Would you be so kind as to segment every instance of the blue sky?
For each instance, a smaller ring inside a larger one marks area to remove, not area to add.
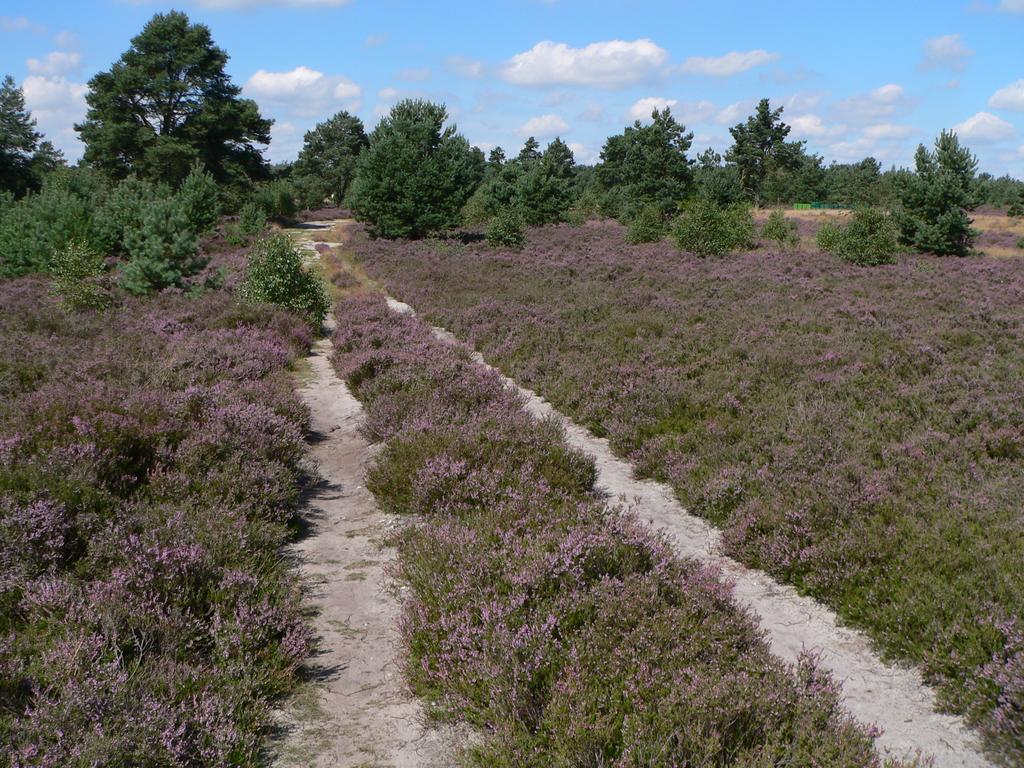
[[[941,129],[954,127],[989,172],[1024,177],[1024,0],[951,0],[838,3],[827,0],[759,2],[674,2],[667,0],[492,0],[488,2],[415,2],[395,0],[191,0],[175,3],[122,0],[94,2],[5,0],[0,7],[0,69],[20,82],[41,129],[74,161],[82,152],[71,125],[83,115],[87,79],[111,65],[154,12],[178,8],[211,28],[215,41],[230,54],[229,73],[276,123],[268,156],[272,161],[294,159],[306,129],[342,108],[357,113],[370,129],[395,101],[409,95],[444,101],[463,135],[486,150],[498,144],[515,153],[530,133],[543,142],[561,134],[582,162],[594,162],[605,137],[666,104],[695,135],[694,153],[710,145],[722,152],[730,143],[728,127],[743,119],[762,96],[786,108],[784,118],[825,160],[855,161],[871,154],[886,164],[908,164],[918,142],[930,143]]]

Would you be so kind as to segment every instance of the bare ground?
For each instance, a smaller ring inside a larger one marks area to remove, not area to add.
[[[278,718],[285,735],[274,745],[274,766],[349,768],[379,766],[428,768],[454,765],[458,740],[452,731],[425,726],[420,702],[406,688],[399,663],[398,600],[387,590],[385,567],[395,553],[381,543],[388,533],[389,520],[364,485],[365,470],[374,450],[357,431],[363,417],[362,407],[336,375],[329,361],[332,344],[325,338],[315,344],[299,391],[312,413],[311,452],[322,478],[305,505],[304,518],[312,530],[292,548],[303,575],[312,592],[308,599],[320,645],[307,670],[308,681]]]

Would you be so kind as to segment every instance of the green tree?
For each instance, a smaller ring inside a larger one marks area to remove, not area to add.
[[[851,207],[876,206],[882,202],[881,165],[875,158],[869,157],[857,163],[847,164],[832,163],[825,171],[826,198],[829,202]]]
[[[698,195],[715,203],[720,206],[727,206],[740,202],[744,199],[743,191],[736,166],[732,164],[723,164],[721,155],[709,147],[698,155],[694,175]]]
[[[785,140],[792,129],[780,120],[784,107],[772,110],[768,99],[761,99],[754,114],[744,122],[729,129],[735,142],[726,154],[726,160],[737,165],[741,184],[747,196],[755,205],[760,206],[766,181],[772,176],[787,169],[795,170],[800,166],[804,145],[803,141],[790,142]]]
[[[693,134],[687,132],[672,116],[669,108],[652,111],[652,123],[643,126],[639,120],[622,133],[608,138],[600,155],[601,161],[595,170],[597,182],[604,196],[603,205],[605,211],[620,218],[631,219],[646,205],[655,205],[667,216],[676,210],[680,202],[689,196],[693,180],[691,162],[686,155],[692,144]]]
[[[565,142],[556,137],[536,160],[530,160],[525,163],[519,182],[516,197],[525,223],[536,226],[562,221],[567,213],[575,198],[574,159],[572,152]]]
[[[336,204],[342,204],[355,175],[357,158],[369,143],[361,120],[345,111],[340,111],[305,134],[303,146],[292,173],[302,181],[297,183],[304,188],[305,203],[310,206],[317,205],[330,196]]]
[[[25,105],[23,93],[10,75],[5,75],[0,88],[0,192],[8,191],[18,198],[30,190],[39,189],[42,175],[62,163],[62,158],[49,142],[41,142],[42,136],[36,129],[36,123]]]
[[[978,205],[976,181],[977,158],[967,148],[960,145],[958,137],[951,131],[942,131],[935,143],[934,152],[920,144],[915,154],[915,174],[904,179],[899,192],[900,203],[897,215],[901,241],[919,250],[940,255],[966,256],[970,253],[978,232],[971,228],[972,220],[967,213]]]
[[[448,112],[444,106],[421,100],[402,100],[378,125],[369,137],[369,147],[360,155],[350,197],[350,204],[357,218],[369,223],[372,234],[388,238],[407,237],[415,238],[446,230],[458,225],[462,207],[482,178],[485,163],[482,151],[471,147],[454,126],[444,127]]]
[[[98,74],[89,81],[88,111],[84,122],[75,126],[85,146],[84,161],[118,179],[132,174],[177,185],[188,175],[193,163],[199,160],[220,184],[267,176],[266,164],[255,144],[269,144],[271,121],[262,118],[254,101],[240,98],[241,91],[224,72],[229,55],[214,44],[209,29],[203,24],[191,24],[186,14],[174,11],[154,16],[110,70]]]

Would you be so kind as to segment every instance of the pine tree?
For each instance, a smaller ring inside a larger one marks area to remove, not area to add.
[[[0,86],[0,191],[7,191],[18,197],[38,186],[38,179],[34,169],[34,163],[42,136],[36,129],[36,122],[26,108],[23,93],[10,75],[6,75]],[[46,142],[46,146],[52,152],[52,145]]]
[[[735,142],[725,155],[726,160],[737,165],[742,186],[749,199],[756,205],[760,206],[766,182],[770,176],[782,170],[796,170],[800,165],[803,154],[804,141],[790,142],[785,140],[792,129],[781,120],[783,108],[772,110],[768,99],[761,99],[754,114],[744,122],[729,129]]]
[[[361,119],[342,110],[304,135],[304,142],[293,171],[295,176],[304,179],[309,190],[307,203],[313,205],[330,197],[338,206],[344,201],[355,175],[357,158],[369,143]]]

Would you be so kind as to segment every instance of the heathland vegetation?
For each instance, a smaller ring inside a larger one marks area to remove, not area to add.
[[[89,82],[81,161],[70,167],[38,131],[12,78],[0,86],[0,765],[20,766],[250,766],[264,763],[273,705],[294,687],[314,642],[298,576],[281,549],[300,532],[301,490],[313,479],[303,454],[308,415],[292,391],[292,370],[332,309],[329,287],[286,233],[270,231],[317,208],[322,218],[356,217],[352,257],[369,276],[478,348],[489,360],[603,437],[642,474],[669,483],[689,509],[723,529],[726,553],[821,600],[873,639],[884,656],[920,666],[946,709],[965,715],[1006,763],[1024,759],[1024,541],[1022,529],[1024,260],[987,258],[979,218],[1013,222],[1024,213],[1024,182],[977,173],[977,160],[950,131],[916,152],[914,168],[883,170],[875,159],[831,165],[790,137],[783,110],[766,100],[732,129],[730,150],[693,152],[693,135],[666,108],[608,138],[595,166],[580,166],[563,139],[484,154],[461,135],[442,104],[402,100],[371,130],[345,111],[311,129],[295,162],[272,166],[262,158],[272,124],[226,75],[227,56],[203,26],[174,11],[154,16],[119,59]],[[836,685],[808,658],[791,668],[773,657],[755,623],[711,570],[675,556],[669,543],[594,492],[594,463],[570,448],[556,425],[529,417],[499,379],[432,338],[428,326],[356,291],[336,305],[335,367],[366,408],[365,434],[383,444],[367,479],[382,508],[401,517],[394,577],[403,587],[403,670],[433,716],[470,723],[483,734],[468,759],[479,765],[881,765],[869,728],[844,712]],[[782,210],[810,201],[852,212]]]

